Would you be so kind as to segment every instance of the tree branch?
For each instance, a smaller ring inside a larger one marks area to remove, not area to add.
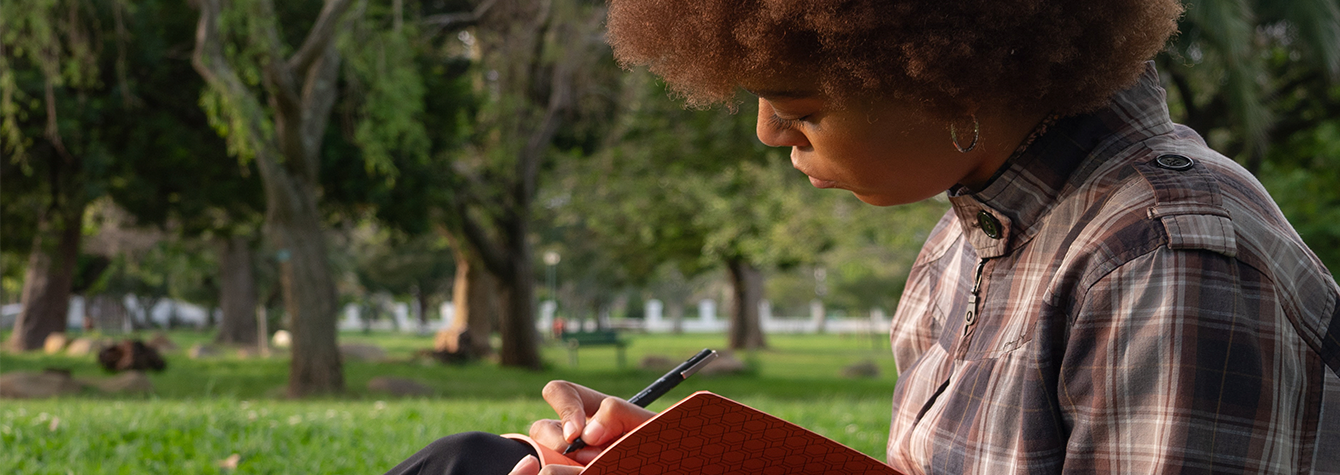
[[[426,25],[436,26],[438,30],[460,28],[473,25],[477,23],[481,17],[491,9],[497,0],[486,0],[478,5],[475,9],[469,12],[459,12],[444,14],[431,15],[424,18],[421,22]]]
[[[468,207],[463,201],[457,200],[456,205],[456,218],[465,237],[477,252],[482,261],[491,273],[503,279],[511,279],[514,272],[510,265],[505,252],[498,247],[496,243],[480,225],[468,212]]]
[[[223,50],[219,30],[221,7],[219,0],[197,0],[201,12],[197,27],[196,42],[192,57],[192,65],[207,83],[229,97],[242,97],[252,102],[256,102],[256,98],[249,91],[229,64]],[[252,127],[255,131],[259,133],[259,127]]]
[[[340,23],[340,19],[351,4],[351,0],[327,0],[318,18],[301,46],[287,62],[287,66],[293,71],[305,71],[315,62],[323,56],[327,47],[332,44]]]
[[[556,65],[552,78],[549,102],[539,126],[531,134],[518,159],[517,168],[518,175],[516,201],[521,206],[528,206],[534,194],[537,183],[539,166],[560,126],[562,117],[572,106],[573,86],[572,82],[573,71],[572,58],[568,57],[568,61]]]
[[[576,71],[583,66],[583,58],[589,57],[587,49],[591,43],[585,42],[569,47],[561,61],[554,66],[551,79],[549,100],[543,117],[539,125],[532,133],[518,160],[518,177],[516,199],[524,207],[528,207],[537,186],[539,166],[561,124],[562,116],[570,111],[576,102],[575,97],[577,93],[574,78]],[[598,10],[583,26],[583,30],[574,36],[586,38],[585,32],[599,28],[600,23],[604,16],[603,10]],[[542,40],[546,35],[542,29],[536,37]],[[542,56],[538,51],[535,56],[537,63]]]
[[[219,0],[197,0],[201,12],[197,27],[196,42],[192,57],[192,65],[207,83],[232,103],[235,110],[225,113],[239,115],[247,130],[232,133],[244,133],[248,135],[250,144],[262,174],[273,173],[277,165],[271,152],[271,145],[259,120],[261,116],[259,101],[252,93],[229,64],[223,50],[219,30],[220,15],[222,8]]]
[[[341,57],[332,43],[327,48],[323,57],[308,71],[302,92],[303,116],[301,135],[304,151],[304,165],[303,176],[315,182],[319,168],[321,142],[330,117],[330,112],[338,98],[337,84]]]

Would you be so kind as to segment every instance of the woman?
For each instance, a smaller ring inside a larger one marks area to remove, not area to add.
[[[817,187],[845,189],[871,205],[902,205],[945,192],[954,207],[934,229],[913,268],[893,322],[892,343],[901,377],[895,390],[887,462],[904,473],[1176,472],[1283,473],[1340,471],[1335,448],[1340,447],[1340,323],[1335,320],[1339,291],[1327,271],[1301,241],[1259,184],[1235,163],[1209,149],[1192,130],[1171,123],[1151,59],[1174,31],[1180,7],[1175,0],[1101,0],[715,1],[611,0],[608,32],[617,59],[626,66],[647,66],[694,106],[731,102],[741,87],[759,99],[758,138],[768,145],[791,147],[791,163]],[[651,413],[567,382],[553,382],[543,392],[561,419],[534,423],[531,437],[559,450],[580,435],[591,447],[578,456],[583,462]],[[512,474],[538,473],[533,456],[512,465]],[[577,473],[570,467],[546,467],[543,473]]]

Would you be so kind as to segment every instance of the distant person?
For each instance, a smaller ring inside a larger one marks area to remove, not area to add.
[[[615,56],[625,66],[647,66],[694,106],[730,102],[740,87],[759,96],[758,138],[766,144],[791,148],[791,163],[817,187],[843,189],[874,205],[898,205],[946,193],[953,209],[935,226],[913,268],[892,324],[892,346],[899,370],[886,459],[893,468],[909,474],[1168,473],[1295,473],[1340,471],[1340,292],[1329,273],[1295,233],[1261,185],[1237,164],[1214,151],[1192,130],[1171,122],[1157,73],[1149,62],[1175,31],[1181,8],[1175,0],[1097,0],[717,1],[611,0],[608,25]],[[562,420],[538,421],[530,436],[560,450],[579,435],[589,444],[585,459],[653,414],[571,383],[554,382],[543,393]],[[472,458],[494,460],[491,473],[535,474],[538,466],[518,444],[477,434],[437,441],[391,473],[430,473],[414,470]],[[545,467],[544,474],[577,473],[572,467]]]
[[[565,331],[565,327],[566,321],[561,317],[557,317],[553,319],[551,331],[552,333],[552,338],[557,339],[561,339]]]

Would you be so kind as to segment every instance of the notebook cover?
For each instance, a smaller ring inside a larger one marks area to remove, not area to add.
[[[771,475],[803,474],[810,475],[885,474],[898,475],[891,467],[856,450],[784,420],[707,391],[700,391],[682,400],[628,433],[607,448],[582,471],[582,475],[691,473],[698,474],[722,474],[745,473]]]

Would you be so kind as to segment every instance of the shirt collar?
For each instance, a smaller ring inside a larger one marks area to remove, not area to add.
[[[965,236],[982,259],[1003,256],[1032,238],[1041,226],[1042,220],[1061,198],[1080,185],[1109,157],[1146,137],[1172,132],[1172,127],[1165,101],[1165,92],[1160,85],[1157,73],[1150,62],[1136,84],[1114,96],[1106,107],[1093,113],[1059,119],[1030,145],[1009,159],[984,189],[976,192],[959,187],[949,190],[948,195]]]

